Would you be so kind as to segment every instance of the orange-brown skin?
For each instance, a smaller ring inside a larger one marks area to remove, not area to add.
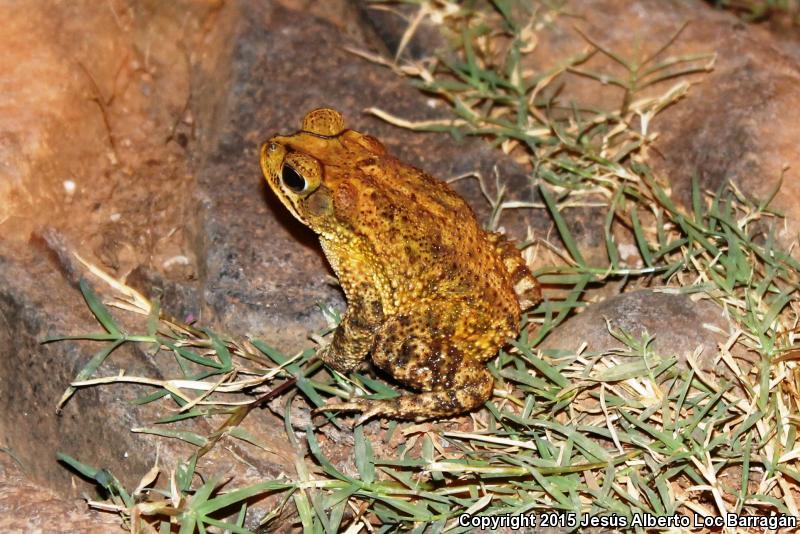
[[[392,157],[377,139],[345,128],[342,117],[336,110],[318,109],[306,114],[301,131],[291,135],[272,137],[261,149],[261,167],[272,190],[294,216],[318,234],[323,249],[345,293],[349,306],[329,345],[318,353],[324,362],[340,372],[352,371],[370,354],[375,364],[418,393],[380,401],[361,399],[327,405],[325,409],[357,410],[363,412],[360,422],[374,415],[417,420],[457,414],[479,407],[491,396],[493,379],[485,366],[507,339],[518,335],[520,310],[541,300],[539,287],[516,247],[500,234],[482,231],[469,205],[446,184]]]

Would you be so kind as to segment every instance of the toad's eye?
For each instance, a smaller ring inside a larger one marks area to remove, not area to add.
[[[284,165],[282,169],[281,178],[284,185],[289,189],[297,193],[303,192],[306,187],[306,181],[295,169],[288,165]]]
[[[317,190],[321,184],[323,172],[322,166],[320,162],[314,158],[304,153],[298,152],[289,152],[285,157],[279,172],[280,186],[286,194],[295,195],[298,197],[307,197]]]

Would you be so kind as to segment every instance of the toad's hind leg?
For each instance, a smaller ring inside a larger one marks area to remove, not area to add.
[[[488,354],[477,353],[473,344],[456,341],[453,325],[462,319],[454,306],[452,315],[445,317],[428,313],[421,306],[413,316],[397,316],[382,326],[376,337],[372,352],[372,361],[403,384],[421,392],[416,394],[407,394],[393,399],[379,400],[356,399],[350,402],[329,404],[323,409],[356,410],[363,412],[360,422],[374,415],[403,419],[420,420],[455,415],[480,407],[491,395],[493,379],[483,364]],[[443,328],[439,323],[449,324],[451,328]],[[487,348],[483,352],[491,352],[497,349]]]
[[[449,387],[421,393],[403,395],[397,398],[386,401],[379,407],[372,407],[364,414],[365,418],[373,414],[385,414],[390,417],[405,419],[426,419],[456,415],[479,408],[491,397],[493,384],[493,377],[484,366],[469,368],[463,368],[456,376],[456,383]]]
[[[379,400],[356,399],[349,402],[327,404],[319,410],[361,411],[362,414],[355,424],[359,424],[376,415],[383,417],[421,421],[427,419],[457,415],[480,407],[492,394],[493,378],[486,368],[463,369],[462,382],[452,387],[414,394],[402,395],[393,399]]]

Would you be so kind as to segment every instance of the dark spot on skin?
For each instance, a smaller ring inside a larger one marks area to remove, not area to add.
[[[509,316],[507,320],[507,326],[508,330],[509,330],[516,333],[518,328],[517,324],[517,320],[513,317]]]
[[[456,390],[444,390],[442,395],[436,397],[436,408],[442,412],[447,413],[451,413],[455,411],[460,407],[459,405]]]
[[[433,370],[437,370],[440,366],[442,359],[440,351],[427,350],[424,354],[416,354],[419,359],[419,364],[424,367]]]
[[[439,339],[433,339],[430,343],[430,348],[432,353],[439,354],[442,352],[442,341]]]
[[[370,303],[371,309],[371,314],[373,318],[380,320],[383,316],[382,304],[378,301],[373,301]]]
[[[447,387],[451,387],[454,383],[456,374],[463,364],[463,356],[458,350],[452,347],[448,351],[448,355],[445,359],[445,363],[444,367],[440,372],[441,380]]]
[[[361,308],[359,308],[349,315],[349,323],[352,327],[360,329],[366,329],[372,326],[373,324],[366,315]]]
[[[453,386],[456,373],[463,365],[463,357],[461,352],[457,348],[450,346],[443,354],[441,340],[434,340],[430,348],[435,349],[438,355],[435,377],[435,383],[437,388],[447,388]]]
[[[401,346],[399,354],[397,358],[396,365],[399,367],[405,367],[411,359],[414,354],[414,345],[412,341],[406,340]]]
[[[513,283],[515,284],[528,276],[529,276],[530,272],[525,266],[519,265],[515,270],[512,276]]]

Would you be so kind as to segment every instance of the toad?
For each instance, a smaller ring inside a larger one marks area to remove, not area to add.
[[[260,164],[268,184],[290,213],[319,236],[320,244],[347,297],[347,309],[331,340],[317,353],[326,364],[342,373],[352,372],[369,354],[374,364],[416,393],[385,400],[355,399],[327,404],[323,410],[362,411],[359,423],[377,414],[386,417],[421,420],[458,414],[481,406],[492,394],[493,378],[485,365],[509,339],[518,336],[521,310],[540,301],[540,288],[515,245],[499,233],[483,231],[470,207],[450,186],[393,157],[376,138],[346,128],[341,113],[325,108],[308,112],[298,133],[272,136],[261,148]]]

